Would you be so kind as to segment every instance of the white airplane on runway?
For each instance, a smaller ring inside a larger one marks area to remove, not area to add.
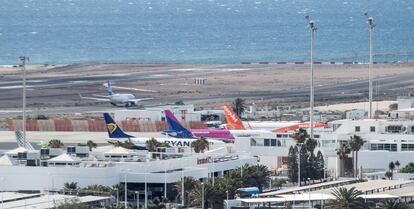
[[[114,106],[122,106],[129,107],[138,105],[139,102],[154,99],[152,98],[142,98],[138,99],[132,94],[124,94],[114,93],[112,90],[112,86],[110,81],[108,81],[107,85],[108,91],[108,95],[93,95],[97,97],[85,97],[80,94],[79,94],[82,99],[87,99],[99,101],[105,101],[109,102]]]

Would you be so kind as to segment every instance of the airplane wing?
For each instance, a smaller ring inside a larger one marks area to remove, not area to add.
[[[81,99],[86,99],[100,101],[108,101],[109,103],[110,99],[108,98],[103,98],[89,97],[83,97],[80,93],[79,95]]]
[[[151,92],[156,93],[159,92],[155,90],[145,89],[134,88],[128,87],[116,86],[112,85],[112,88],[116,89],[129,90],[144,92]],[[108,87],[108,83],[104,83],[103,86]]]
[[[93,94],[93,96],[103,98],[110,98],[110,96],[105,95],[101,95]]]
[[[138,102],[150,100],[155,99],[153,98],[139,98],[141,99],[137,99],[129,100],[129,102],[137,103]]]

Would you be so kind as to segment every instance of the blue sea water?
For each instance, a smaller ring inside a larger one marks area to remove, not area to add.
[[[309,30],[304,16],[309,15],[315,20],[318,28],[315,57],[320,60],[342,60],[359,58],[366,61],[369,39],[366,18],[362,13],[367,12],[375,18],[376,24],[374,40],[376,54],[387,54],[376,58],[385,60],[404,59],[412,59],[414,50],[414,0],[230,0],[0,0],[0,64],[18,64],[18,57],[24,54],[30,57],[30,63],[126,62],[145,63],[239,63],[245,61],[297,61],[309,59]]]

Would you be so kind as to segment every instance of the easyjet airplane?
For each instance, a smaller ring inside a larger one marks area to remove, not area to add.
[[[248,129],[259,130],[270,130],[274,132],[287,132],[294,131],[300,128],[310,128],[310,122],[287,121],[247,121],[249,122],[241,121],[240,119],[234,111],[228,105],[224,105],[224,112],[226,119],[227,123],[226,124],[226,128],[232,130],[244,130]],[[320,128],[325,126],[327,124],[319,122],[315,122],[314,125],[315,128]]]

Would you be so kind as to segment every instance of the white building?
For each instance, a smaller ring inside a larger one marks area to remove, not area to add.
[[[227,172],[245,164],[253,165],[257,163],[257,159],[247,155],[211,152],[203,154],[187,154],[180,158],[176,158],[163,160],[152,160],[145,162],[122,162],[90,160],[86,158],[80,162],[77,158],[65,154],[46,161],[48,166],[41,162],[43,166],[5,165],[0,167],[0,183],[2,190],[11,191],[31,190],[48,191],[58,190],[63,188],[64,183],[71,182],[77,182],[79,187],[85,187],[96,184],[107,186],[111,186],[122,183],[127,182],[129,189],[137,191],[143,191],[144,182],[148,183],[150,195],[157,195],[162,196],[166,188],[168,192],[173,189],[175,182],[179,181],[183,176],[190,176],[196,179],[201,179],[216,176],[222,176]]]

